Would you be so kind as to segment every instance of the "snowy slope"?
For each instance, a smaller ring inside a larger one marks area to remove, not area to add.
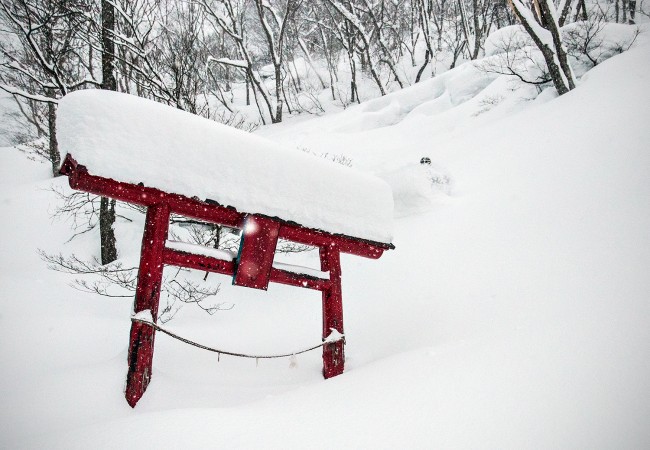
[[[650,251],[650,122],[650,46],[641,45],[594,68],[575,91],[554,100],[547,93],[533,102],[515,100],[503,79],[485,80],[474,74],[464,79],[483,85],[464,101],[439,110],[432,101],[455,92],[450,80],[471,70],[464,66],[451,72],[441,95],[398,93],[322,119],[268,128],[261,133],[289,145],[349,155],[357,167],[382,174],[404,169],[406,174],[426,154],[451,181],[447,188],[436,190],[395,222],[395,249],[376,261],[344,256],[342,263],[348,358],[345,375],[323,382],[318,354],[300,356],[294,369],[285,361],[261,362],[221,359],[158,337],[152,385],[134,411],[120,395],[126,362],[129,301],[92,298],[65,287],[66,277],[45,270],[35,254],[34,247],[57,248],[66,236],[64,224],[50,224],[45,210],[52,196],[38,189],[48,185],[45,166],[35,166],[3,150],[1,202],[13,223],[2,221],[0,232],[6,238],[0,264],[3,291],[0,323],[2,398],[0,447],[21,448],[487,448],[645,448],[650,446]],[[240,350],[280,351],[300,347],[319,337],[318,295],[276,286],[265,295],[225,289],[224,294],[238,298],[236,308],[211,318],[188,312],[168,326],[207,343],[217,343]],[[404,95],[414,95],[411,113],[371,119],[367,107],[398,104]],[[402,179],[402,192],[423,193],[415,174],[413,183]],[[483,96],[504,98],[478,116]],[[122,228],[123,242],[136,242],[137,232]],[[366,127],[351,129],[346,126],[367,117]],[[413,114],[420,104],[429,114]]]

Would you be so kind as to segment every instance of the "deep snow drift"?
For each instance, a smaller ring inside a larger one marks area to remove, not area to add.
[[[292,221],[311,228],[387,243],[392,239],[393,206],[391,192],[387,184],[374,177],[301,152],[292,152],[270,141],[163,104],[126,94],[99,90],[83,90],[68,95],[59,102],[57,122],[58,138],[62,150],[70,154],[92,174],[134,184],[140,183],[172,193],[216,201],[221,205],[233,207],[243,213],[257,213]]]
[[[639,46],[598,66],[570,93],[557,99],[545,93],[534,101],[525,100],[526,90],[511,91],[503,78],[483,77],[464,65],[444,77],[321,119],[270,127],[259,132],[286,145],[346,154],[357,167],[383,176],[402,192],[394,242],[397,248],[377,261],[343,257],[343,288],[347,343],[346,374],[323,382],[318,354],[301,355],[292,369],[287,361],[255,362],[216,357],[159,336],[151,386],[134,411],[122,399],[131,300],[95,298],[64,286],[69,277],[45,270],[34,249],[59,249],[70,234],[62,223],[49,223],[46,208],[52,202],[46,165],[36,165],[4,149],[1,195],[5,220],[0,223],[3,238],[1,315],[2,401],[0,446],[38,448],[644,448],[650,447],[650,172],[650,116],[650,46]],[[319,295],[278,285],[261,294],[224,285],[220,296],[236,305],[210,318],[186,307],[167,327],[198,340],[237,350],[280,352],[313,343],[320,333]],[[139,227],[121,222],[118,237],[122,246],[137,245]],[[89,234],[64,245],[71,252],[97,239]],[[432,168],[418,169],[421,156],[432,158]],[[467,93],[462,102],[453,102],[462,86]],[[138,249],[124,250],[123,258],[133,258]],[[406,95],[414,99],[402,110]]]

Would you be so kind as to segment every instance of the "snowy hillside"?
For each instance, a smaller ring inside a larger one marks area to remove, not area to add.
[[[381,176],[393,187],[397,213],[394,229],[394,249],[376,261],[346,255],[342,258],[344,313],[346,328],[346,373],[326,381],[321,378],[321,357],[316,351],[290,360],[255,361],[217,356],[158,336],[151,385],[134,410],[123,399],[131,299],[96,297],[69,288],[70,276],[48,270],[36,250],[81,252],[98,239],[89,232],[70,241],[69,225],[49,218],[55,198],[48,186],[65,186],[68,180],[48,178],[48,165],[30,161],[13,149],[1,149],[0,202],[3,206],[0,308],[0,405],[0,448],[188,448],[514,448],[650,448],[650,114],[650,45],[643,34],[635,47],[591,70],[574,91],[555,99],[549,90],[536,97],[524,88],[513,90],[506,78],[485,74],[467,64],[412,87],[321,118],[287,122],[262,129],[257,133],[296,150],[347,156],[354,167]],[[219,298],[234,307],[211,316],[186,306],[167,327],[203,343],[238,351],[276,353],[304,348],[320,340],[320,299],[318,293],[273,285],[266,294],[234,287],[224,278]],[[117,230],[123,260],[137,260],[143,218],[132,211],[132,223],[121,220]],[[313,265],[318,255],[299,254],[286,259]],[[418,164],[423,156],[431,158],[431,167]]]

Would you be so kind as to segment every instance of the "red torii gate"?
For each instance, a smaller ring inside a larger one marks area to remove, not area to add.
[[[273,282],[322,291],[323,314],[322,337],[326,338],[333,329],[343,335],[343,321],[340,252],[347,253],[374,259],[379,258],[385,250],[395,248],[392,244],[371,241],[309,228],[273,217],[244,213],[209,200],[204,201],[150,187],[117,181],[113,179],[90,174],[85,166],[77,163],[72,155],[68,153],[60,170],[61,174],[68,176],[71,188],[147,207],[134,305],[134,313],[149,310],[155,323],[157,317],[163,269],[166,264],[233,276],[233,285],[265,290]],[[166,248],[170,214],[172,213],[243,230],[238,256],[235,262]],[[133,408],[145,391],[151,379],[155,329],[147,323],[132,321],[128,358],[128,369],[125,398]],[[319,248],[321,270],[329,273],[329,280],[282,270],[272,266],[278,238]],[[328,378],[341,374],[344,369],[344,341],[323,345],[323,376]]]

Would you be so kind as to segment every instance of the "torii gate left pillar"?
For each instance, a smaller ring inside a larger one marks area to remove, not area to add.
[[[133,310],[136,314],[149,308],[154,322],[157,321],[160,294],[164,264],[163,255],[169,227],[170,210],[168,204],[159,204],[148,207],[145,223],[136,291]],[[141,322],[132,321],[129,344],[128,359],[128,368],[125,395],[126,399],[130,406],[134,407],[145,391],[151,379],[155,333],[155,329]]]

